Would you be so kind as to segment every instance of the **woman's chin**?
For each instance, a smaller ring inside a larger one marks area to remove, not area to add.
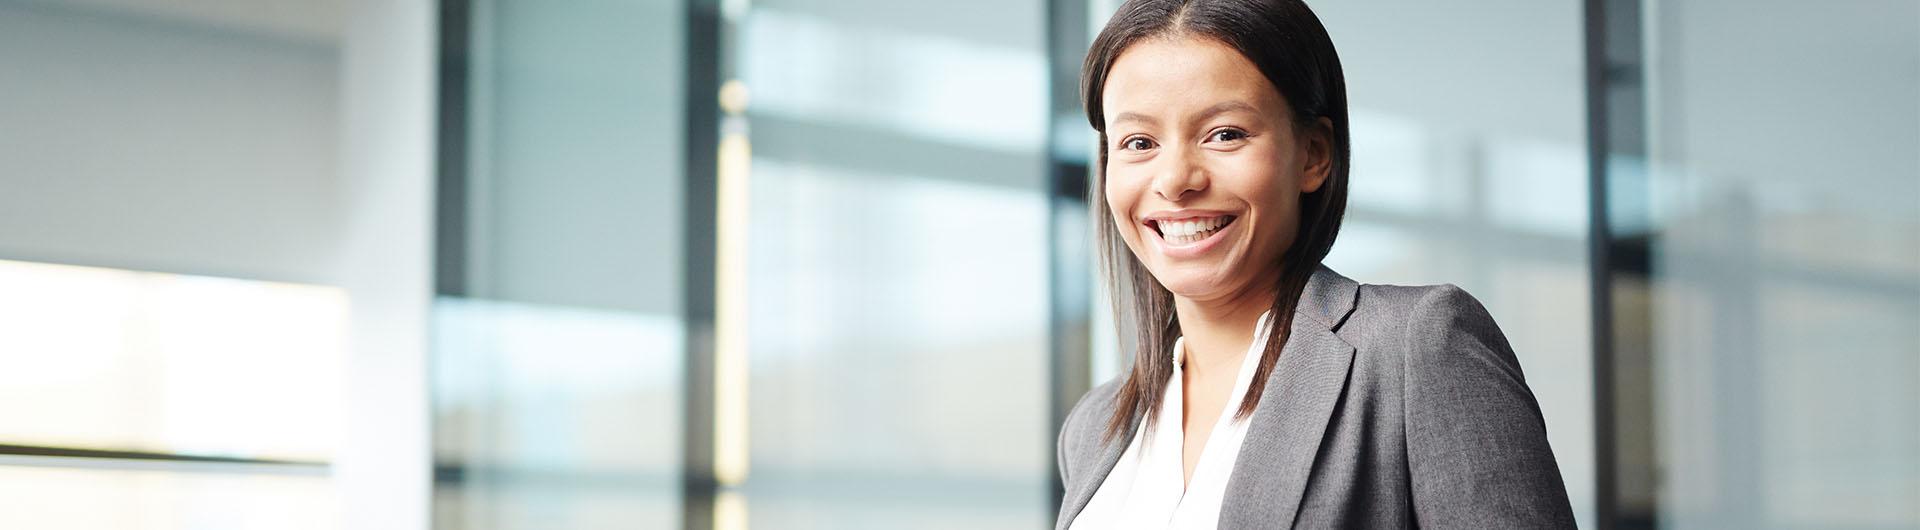
[[[1210,299],[1225,287],[1224,283],[1219,275],[1205,272],[1193,271],[1181,271],[1176,273],[1163,275],[1156,275],[1156,279],[1176,297],[1188,299]]]
[[[1160,284],[1178,298],[1201,301],[1229,299],[1237,297],[1241,292],[1259,283],[1259,278],[1277,275],[1279,271],[1244,270],[1221,263],[1202,264],[1196,263],[1188,263],[1178,266],[1169,266],[1162,264],[1158,267],[1149,267],[1149,271]]]

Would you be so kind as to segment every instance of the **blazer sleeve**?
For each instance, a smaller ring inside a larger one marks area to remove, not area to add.
[[[1543,418],[1510,345],[1483,306],[1468,293],[1450,284],[1428,291],[1412,309],[1407,331],[1403,397],[1413,510],[1420,528],[1575,528],[1566,490],[1547,439]]]
[[[1078,410],[1078,403],[1071,409],[1063,422],[1056,444],[1056,458],[1055,462],[1062,485],[1070,484],[1068,476],[1069,464],[1066,447],[1068,435],[1071,431],[1073,412]]]

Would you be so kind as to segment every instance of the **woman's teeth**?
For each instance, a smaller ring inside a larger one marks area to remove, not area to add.
[[[1232,220],[1232,216],[1218,216],[1220,217],[1186,219],[1175,221],[1157,221],[1157,227],[1166,241],[1178,245],[1184,245],[1202,241],[1223,227]]]

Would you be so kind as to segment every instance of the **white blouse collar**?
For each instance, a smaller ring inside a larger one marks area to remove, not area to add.
[[[1184,476],[1183,366],[1184,337],[1177,339],[1168,358],[1174,368],[1160,405],[1158,420],[1150,433],[1145,429],[1138,430],[1116,466],[1107,476],[1086,507],[1075,519],[1070,528],[1215,528],[1229,479],[1248,428],[1248,419],[1234,417],[1250,385],[1268,339],[1268,314],[1262,314],[1226,405],[1209,435],[1190,482]]]

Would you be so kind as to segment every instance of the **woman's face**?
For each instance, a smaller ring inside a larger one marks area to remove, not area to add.
[[[1144,39],[1124,49],[1111,68],[1102,93],[1108,153],[1104,191],[1121,238],[1159,281],[1175,295],[1192,300],[1214,300],[1244,294],[1250,289],[1271,289],[1284,250],[1291,244],[1297,229],[1300,195],[1319,189],[1329,170],[1326,135],[1319,130],[1295,132],[1285,100],[1259,70],[1236,50],[1214,39],[1199,36]]]

